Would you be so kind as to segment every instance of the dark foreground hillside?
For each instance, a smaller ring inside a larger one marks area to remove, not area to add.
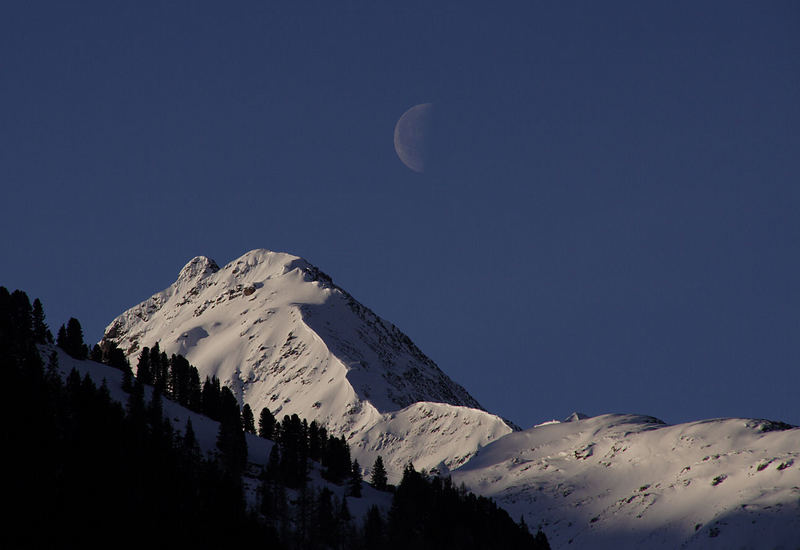
[[[63,381],[55,352],[43,359],[39,351],[50,349],[53,339],[44,322],[44,314],[38,299],[32,306],[25,292],[0,289],[0,375],[4,394],[0,410],[6,426],[3,449],[6,460],[4,495],[8,508],[0,538],[0,548],[82,548],[151,546],[185,548],[214,548],[257,544],[259,548],[351,548],[430,549],[549,548],[544,534],[531,535],[524,524],[517,524],[492,501],[453,486],[449,479],[429,478],[409,465],[395,491],[388,514],[373,506],[362,523],[349,516],[346,497],[339,501],[329,490],[308,484],[308,464],[315,459],[328,461],[329,482],[352,484],[351,493],[359,492],[361,480],[351,478],[349,461],[341,473],[325,457],[349,455],[346,445],[329,455],[319,450],[299,419],[284,419],[274,450],[261,475],[260,503],[257,511],[246,506],[242,485],[243,461],[240,447],[248,420],[236,406],[233,423],[220,416],[219,451],[204,457],[189,424],[177,431],[162,414],[160,390],[146,403],[142,380],[133,378],[128,365],[112,352],[95,356],[123,370],[129,396],[125,406],[111,399],[107,388],[73,371]],[[89,355],[76,320],[59,330],[58,342],[64,350],[81,359]],[[165,384],[164,398],[173,397]]]

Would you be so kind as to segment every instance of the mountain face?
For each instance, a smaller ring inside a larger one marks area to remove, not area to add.
[[[174,284],[113,319],[103,336],[124,350],[135,367],[140,349],[158,342],[163,352],[182,354],[197,367],[202,377],[215,375],[257,414],[266,406],[279,418],[292,413],[324,423],[334,434],[344,434],[361,464],[369,466],[380,453],[391,473],[398,474],[410,459],[417,468],[453,468],[465,462],[479,448],[513,430],[500,418],[485,411],[466,390],[451,380],[398,329],[373,313],[332,282],[330,277],[298,256],[255,249],[221,268],[213,260],[198,256],[185,265]]]
[[[471,490],[495,498],[514,518],[523,515],[530,526],[542,525],[553,548],[587,549],[622,548],[674,549],[679,548],[797,548],[800,543],[800,428],[763,420],[739,419],[716,419],[669,426],[652,417],[632,415],[604,415],[587,419],[574,415],[567,422],[555,422],[510,434],[482,449],[465,466],[452,473],[455,483],[465,483]]]
[[[553,548],[699,548],[797,548],[800,540],[800,428],[762,420],[717,419],[670,426],[652,417],[633,415],[607,415],[591,417],[579,413],[523,431],[515,431],[500,418],[487,412],[460,386],[452,381],[398,329],[374,314],[304,259],[257,249],[221,268],[205,256],[193,259],[181,271],[175,283],[119,316],[108,327],[104,338],[124,349],[135,367],[140,349],[158,342],[166,353],[183,353],[204,377],[215,375],[257,414],[266,406],[276,415],[295,414],[322,422],[336,435],[345,435],[358,462],[367,467],[381,454],[394,483],[409,460],[419,468],[451,473],[455,482],[494,499],[515,517],[522,515],[533,529],[541,525]]]

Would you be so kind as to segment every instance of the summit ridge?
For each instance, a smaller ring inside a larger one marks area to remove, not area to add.
[[[198,367],[201,377],[216,376],[257,413],[266,406],[276,415],[295,414],[322,422],[337,434],[346,435],[362,465],[370,463],[380,453],[397,474],[413,456],[418,467],[434,468],[440,463],[451,469],[466,461],[479,447],[513,430],[507,422],[485,411],[464,388],[453,381],[399,329],[370,310],[337,285],[323,271],[298,256],[256,248],[220,268],[213,260],[199,255],[188,262],[173,284],[118,316],[106,328],[104,339],[112,341],[125,351],[134,367],[141,349],[158,343],[164,352],[181,354]],[[455,435],[444,447],[433,435],[447,425]],[[455,417],[473,427],[462,434],[452,422]],[[374,435],[384,429],[395,435]],[[430,456],[421,456],[420,448],[428,449]],[[416,428],[424,425],[433,432],[427,433]]]

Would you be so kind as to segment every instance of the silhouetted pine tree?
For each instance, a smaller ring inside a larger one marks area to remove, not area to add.
[[[103,354],[102,350],[99,345],[100,344],[95,344],[92,348],[89,354],[89,359],[96,362],[103,362]]]
[[[37,344],[53,343],[53,337],[45,321],[45,315],[42,304],[38,298],[33,301],[32,314],[33,336]]]
[[[534,537],[534,546],[531,548],[535,548],[537,550],[551,550],[548,540],[542,530],[538,529],[536,534]]]
[[[385,491],[387,488],[387,473],[381,456],[379,455],[373,464],[370,481],[372,486],[378,490]]]
[[[191,411],[200,412],[202,408],[202,389],[198,371],[196,367],[190,365],[189,375],[188,398],[187,406]]]
[[[88,359],[88,348],[84,342],[82,328],[77,318],[71,317],[66,326],[61,346],[64,351],[76,359]],[[61,337],[61,331],[59,331],[59,337]]]
[[[136,376],[137,380],[143,384],[151,385],[153,381],[153,377],[150,359],[150,349],[147,347],[143,347],[140,353],[137,368]]]
[[[243,405],[242,410],[242,423],[244,431],[248,433],[255,434],[256,432],[255,427],[254,416],[251,408],[248,403]]]
[[[207,377],[203,385],[201,397],[202,401],[202,413],[212,419],[219,420],[220,416],[220,395],[221,389],[219,379],[215,377]]]
[[[343,436],[337,438],[333,436],[329,436],[325,450],[322,459],[322,465],[324,466],[323,477],[329,481],[339,484],[344,480],[350,477],[352,464],[350,458],[349,447]]]
[[[291,513],[294,529],[291,539],[294,547],[300,549],[306,549],[311,547],[311,531],[314,519],[313,517],[316,503],[314,488],[304,484],[297,491],[297,495],[293,502]]]
[[[19,337],[25,338],[17,347],[12,345],[12,349],[20,352],[20,357],[24,356],[29,351],[33,350],[30,345],[36,343],[32,333],[33,321],[32,315],[33,315],[31,304],[26,293],[19,290],[16,290],[8,296],[7,304],[6,304],[9,322],[13,325],[12,331]]]
[[[47,369],[46,367],[45,378],[46,382],[50,385],[60,386],[62,382],[59,370],[58,352],[53,349],[48,356]]]
[[[354,527],[351,514],[347,502],[347,498],[345,497],[340,500],[337,515],[337,519],[339,531],[339,537],[338,544],[334,547],[338,550],[344,550],[356,547],[360,541]]]
[[[217,438],[217,447],[220,452],[222,466],[226,471],[239,476],[247,464],[247,445],[245,436],[242,426],[238,404],[230,389],[223,386],[220,393],[220,403],[221,413],[219,421],[220,425]]]
[[[280,434],[281,466],[282,476],[287,488],[299,488],[305,486],[307,479],[307,473],[308,469],[307,460],[308,455],[307,436],[303,428],[303,424],[298,415],[284,416],[281,426]]]
[[[161,352],[159,343],[156,341],[150,350],[150,368],[152,376],[152,386],[158,386],[160,382],[161,370],[160,359],[161,361]]]
[[[135,445],[139,445],[144,438],[146,427],[146,408],[144,398],[144,385],[139,378],[136,378],[126,404],[127,420],[130,430],[130,436]]]
[[[168,387],[172,398],[180,404],[184,406],[188,406],[190,399],[191,385],[191,373],[192,367],[186,358],[181,355],[173,354],[169,360],[169,382]]]
[[[164,418],[163,409],[163,402],[161,393],[158,388],[154,388],[150,402],[147,408],[147,418],[154,444],[164,449],[169,446],[172,438],[172,431],[171,424]]]
[[[273,445],[262,474],[260,510],[270,528],[285,532],[288,528],[288,506],[285,485],[282,480],[280,463],[281,459],[278,445]]]
[[[334,506],[333,498],[333,494],[327,487],[323,487],[317,495],[315,505],[312,514],[312,520],[309,529],[309,548],[331,548],[337,543],[340,533],[338,518],[338,506]]]
[[[378,550],[386,547],[386,527],[385,522],[378,507],[373,504],[368,510],[364,523],[363,531],[362,535],[364,544],[363,547],[367,550]]]
[[[361,486],[363,479],[360,465],[357,460],[353,460],[351,470],[351,474],[348,485],[348,496],[361,497],[362,492],[361,490]]]
[[[276,422],[275,418],[268,408],[264,407],[260,412],[259,421],[259,430],[258,435],[263,438],[270,439],[274,439],[274,430]]]
[[[202,456],[198,442],[190,418],[188,418],[186,424],[183,435],[180,440],[180,447],[187,461],[193,464],[199,462]]]
[[[156,383],[161,389],[164,395],[170,396],[169,385],[169,371],[170,367],[169,358],[165,352],[161,351],[159,358],[159,364],[160,370],[157,383]]]
[[[133,383],[133,375],[132,370],[129,368],[123,371],[122,386],[123,391],[128,392],[128,393],[132,391]]]
[[[153,378],[152,384],[156,388],[163,394],[167,394],[169,390],[169,360],[166,354],[160,350],[159,344],[157,341],[150,350],[150,365]]]
[[[123,373],[131,371],[131,366],[124,352],[113,342],[104,342],[102,346],[100,346],[102,351],[102,362],[107,365],[122,371]]]
[[[309,459],[316,461],[321,461],[324,455],[327,444],[327,432],[324,427],[321,427],[316,421],[312,421],[309,426]]]
[[[57,346],[66,351],[66,347],[68,347],[66,332],[66,327],[62,324],[59,328],[57,332],[56,343]]]

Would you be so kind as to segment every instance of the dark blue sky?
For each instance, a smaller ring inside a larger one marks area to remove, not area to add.
[[[0,7],[0,283],[42,298],[52,327],[77,315],[91,341],[119,313],[173,282],[184,262],[201,253],[224,263],[255,247],[301,254],[361,301],[397,325],[486,407],[525,426],[571,413],[641,412],[672,422],[720,416],[770,417],[800,424],[800,177],[800,8],[796,2],[579,3],[451,3],[300,2],[18,2]],[[392,149],[393,126],[407,107],[426,101],[437,105],[438,152],[430,171],[418,175],[401,164]]]

